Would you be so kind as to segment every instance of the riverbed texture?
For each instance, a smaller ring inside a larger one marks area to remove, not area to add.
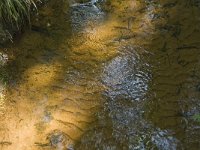
[[[6,81],[3,92],[0,96],[0,150],[110,150],[200,150],[200,0],[124,0],[74,1],[52,0],[40,9],[32,21],[31,29],[26,30],[23,34],[15,38],[13,43],[5,46],[4,53],[8,55],[4,65]]]

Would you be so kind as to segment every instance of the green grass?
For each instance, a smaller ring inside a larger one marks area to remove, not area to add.
[[[30,11],[32,6],[36,8],[36,6],[34,2],[34,0],[0,0],[0,21],[4,24],[2,25],[17,26],[19,29],[19,26],[30,20]]]

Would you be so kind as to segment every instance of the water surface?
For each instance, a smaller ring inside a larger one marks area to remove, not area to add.
[[[75,149],[136,150],[158,149],[162,150],[191,149],[198,150],[200,146],[200,124],[193,116],[200,113],[199,97],[200,70],[199,66],[200,32],[199,26],[200,22],[200,2],[196,0],[185,2],[181,0],[173,1],[169,0],[147,1],[122,0],[106,2],[94,1],[86,3],[67,3],[59,1],[53,1],[39,11],[38,15],[34,18],[32,28],[24,33],[21,38],[8,47],[9,53],[13,54],[6,68],[9,74],[9,82],[5,95],[0,97],[0,113],[1,117],[0,140],[0,149],[11,150]]]

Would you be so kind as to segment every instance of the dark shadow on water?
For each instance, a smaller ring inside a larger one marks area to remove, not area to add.
[[[158,18],[154,20],[158,22],[155,27],[157,35],[153,38],[151,43],[148,48],[154,55],[151,57],[150,64],[152,64],[152,79],[148,95],[147,111],[146,115],[148,120],[149,120],[156,126],[162,129],[166,129],[172,132],[172,133],[180,142],[180,146],[178,149],[199,149],[200,146],[199,139],[200,132],[199,127],[199,123],[193,120],[193,115],[198,114],[200,109],[199,104],[199,92],[197,89],[199,83],[199,79],[198,75],[200,70],[199,65],[199,55],[200,45],[199,41],[200,37],[200,32],[199,28],[200,22],[198,18],[200,2],[192,0],[185,3],[182,1],[171,2],[167,1],[156,2],[162,5],[163,13],[158,13],[154,16]],[[162,16],[165,16],[165,22],[159,22],[159,18],[162,19]]]

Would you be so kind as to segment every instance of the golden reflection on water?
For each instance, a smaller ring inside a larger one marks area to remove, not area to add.
[[[33,85],[34,86],[38,88],[43,87],[48,85],[52,82],[55,77],[55,73],[54,69],[55,70],[54,66],[50,65],[38,64],[40,65],[36,65],[31,68],[27,69],[24,73],[22,77],[23,78],[24,78],[28,79],[25,84]]]
[[[71,32],[69,24],[65,21],[61,21],[48,8],[44,9],[42,14],[48,14],[47,20],[52,19],[51,26],[57,28],[61,28],[56,35],[48,37],[45,33],[37,33],[29,31],[22,37],[21,41],[12,48],[21,50],[19,57],[14,61],[18,69],[16,73],[20,76],[19,80],[16,85],[9,87],[6,99],[11,103],[6,106],[7,113],[5,117],[1,120],[0,141],[11,143],[7,145],[0,145],[2,149],[9,150],[30,150],[59,148],[61,149],[77,142],[88,128],[95,120],[95,113],[103,106],[103,101],[101,93],[105,88],[100,82],[98,77],[101,72],[102,66],[101,64],[116,56],[119,52],[118,50],[123,44],[127,44],[126,39],[131,39],[128,43],[142,43],[147,41],[141,39],[146,38],[153,30],[153,26],[146,15],[138,13],[137,10],[142,8],[142,3],[138,2],[128,1],[124,6],[113,3],[116,7],[116,12],[111,15],[97,26],[93,27],[85,27],[85,33],[65,34],[65,32]],[[131,16],[127,16],[123,19],[116,17],[116,13],[123,12],[126,5],[129,6],[128,13],[121,15],[133,14],[138,18],[134,21],[128,21]],[[42,55],[48,52],[54,56],[47,59]],[[56,143],[52,138],[57,136],[62,139]],[[1,95],[0,102],[0,108],[4,103],[4,99]],[[138,38],[132,39],[138,34],[144,35]],[[149,33],[143,32],[143,30],[149,31]],[[58,23],[63,23],[58,25]],[[78,72],[77,74],[73,72]]]
[[[70,40],[67,36],[65,40],[65,36],[61,34],[62,38],[58,46],[52,45],[57,43],[42,35],[34,33],[27,33],[17,46],[16,48],[26,53],[20,53],[20,58],[15,61],[21,74],[20,81],[13,87],[11,86],[7,94],[8,104],[6,110],[8,111],[5,116],[1,121],[1,128],[0,132],[1,136],[0,140],[2,149],[10,150],[17,149],[15,150],[41,149],[64,148],[80,139],[81,135],[86,131],[88,126],[94,121],[94,113],[98,110],[101,103],[101,94],[100,94],[104,87],[92,76],[99,70],[98,62],[105,61],[105,57],[111,57],[113,52],[104,51],[105,46],[99,41],[100,37],[87,37],[86,42],[83,36]],[[56,54],[53,54],[54,59],[50,58],[50,62],[43,62],[42,55],[45,51],[46,46],[49,49],[56,48]],[[72,66],[72,72],[77,69],[84,74],[80,77],[73,77],[75,81],[71,83],[70,78],[66,83],[64,75],[70,72]],[[57,135],[61,136],[61,141],[57,143],[53,141],[52,137]],[[84,44],[80,44],[79,41],[84,42]],[[62,26],[68,26],[66,23]],[[72,47],[69,51],[69,45]],[[3,100],[1,97],[1,101],[3,104]]]

